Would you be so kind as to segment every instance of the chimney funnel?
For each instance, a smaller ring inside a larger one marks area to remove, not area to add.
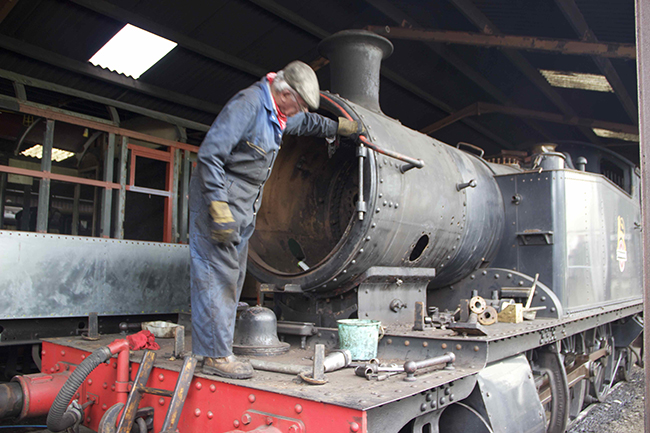
[[[331,92],[341,96],[372,111],[381,112],[379,104],[379,89],[381,60],[391,55],[393,51],[393,45],[388,39],[371,32],[363,30],[346,30],[337,33],[323,40],[319,45],[319,52],[330,61],[331,75]]]

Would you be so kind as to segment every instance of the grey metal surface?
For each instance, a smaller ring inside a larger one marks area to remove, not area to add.
[[[649,209],[647,197],[650,197],[650,171],[648,165],[650,154],[650,117],[648,109],[650,105],[650,69],[648,65],[650,58],[650,4],[646,1],[636,0],[636,30],[638,61],[637,63],[640,136],[640,148],[642,167],[642,194],[646,199],[642,201],[643,217],[643,227],[648,221]],[[650,257],[650,231],[646,229],[643,233],[643,265],[642,269],[644,302],[644,317],[650,317],[650,277],[648,265]],[[645,431],[650,432],[650,380],[645,380]],[[646,377],[650,377],[650,351],[645,350],[644,355],[644,370]],[[650,347],[650,332],[644,332],[644,347]]]
[[[431,290],[428,295],[428,306],[436,306],[442,311],[446,310],[453,311],[457,308],[461,299],[470,299],[474,292],[485,299],[492,299],[492,293],[496,291],[500,298],[513,298],[510,294],[518,288],[523,289],[530,289],[534,281],[534,277],[513,270],[501,268],[486,268],[477,270],[462,280],[444,289]],[[537,312],[537,317],[552,318],[564,317],[563,307],[559,299],[551,289],[543,283],[537,282],[535,292],[530,307],[545,307]],[[503,288],[511,288],[511,291],[504,291]]]
[[[546,431],[544,410],[538,397],[537,391],[530,366],[524,354],[489,365],[478,374],[478,383],[493,431],[497,433],[510,433],[520,431],[530,433]]]
[[[0,231],[0,262],[1,266],[0,283],[3,293],[3,302],[0,308],[0,319],[72,316],[86,316],[91,310],[103,315],[118,315],[180,312],[189,310],[189,248],[183,245],[104,239],[10,231]]]
[[[422,283],[381,284],[372,283],[368,284],[364,283],[360,284],[358,291],[358,318],[378,320],[384,324],[401,322],[402,323],[414,322],[414,310],[416,302],[426,302],[426,286],[428,282]]]
[[[114,225],[114,233],[113,237],[117,239],[124,239],[124,221],[125,217],[126,195],[127,170],[128,154],[128,137],[123,136],[121,139],[121,143],[119,148],[118,169],[118,175],[117,180],[120,185],[117,195],[117,202],[115,208]]]
[[[179,233],[178,229],[179,221],[179,203],[178,199],[179,191],[179,177],[181,162],[181,149],[173,149],[173,167],[168,168],[173,170],[173,176],[171,196],[171,201],[170,205],[172,208],[171,233],[171,242],[177,243],[179,240]]]
[[[43,178],[39,180],[39,186],[38,205],[36,230],[42,233],[47,232],[48,228],[50,194],[51,180]],[[53,151],[54,136],[55,120],[48,119],[46,122],[46,129],[42,147],[41,170],[45,172],[51,172],[52,162],[51,156]]]
[[[297,284],[305,291],[327,292],[337,288],[339,293],[351,289],[360,275],[372,266],[437,269],[431,286],[440,286],[458,279],[490,259],[496,252],[503,227],[503,202],[490,167],[482,160],[411,130],[381,113],[378,106],[378,63],[387,47],[376,34],[361,41],[358,32],[343,32],[331,37],[326,44],[335,71],[345,96],[362,104],[357,105],[332,94],[323,94],[321,105],[336,115],[347,114],[365,125],[369,140],[381,148],[425,161],[424,168],[402,173],[399,162],[375,152],[369,152],[364,168],[363,193],[369,211],[362,221],[349,217],[359,181],[353,174],[342,173],[346,164],[351,163],[342,145],[332,158],[327,158],[326,147],[306,140],[285,141],[272,175],[265,187],[266,200],[258,213],[257,230],[251,239],[249,271],[260,280],[278,285]],[[309,260],[310,270],[297,270],[295,257],[287,247],[292,239],[301,243]],[[356,58],[363,52],[374,57],[371,65],[362,70],[365,77],[358,70],[349,78],[355,68]],[[474,179],[478,186],[457,191],[456,185]],[[292,211],[289,216],[269,206],[269,201]],[[328,179],[333,186],[323,191],[322,178]],[[352,83],[363,85],[363,89],[352,89]],[[296,177],[297,169],[303,173]],[[339,216],[335,221],[332,214]]]
[[[284,143],[271,177],[265,187],[265,202],[259,212],[256,234],[251,238],[249,269],[259,280],[277,285],[298,284],[305,290],[325,292],[343,286],[342,290],[352,287],[355,279],[372,266],[437,269],[431,285],[443,285],[461,277],[494,255],[503,226],[503,207],[501,195],[486,163],[466,153],[404,127],[394,120],[355,105],[353,114],[363,121],[376,145],[425,160],[425,167],[400,173],[400,162],[373,152],[366,158],[364,192],[369,211],[363,221],[352,219],[339,222],[346,225],[341,238],[329,237],[328,242],[302,241],[300,235],[312,232],[316,216],[324,227],[315,234],[324,238],[331,229],[329,216],[339,204],[354,210],[352,203],[335,201],[331,189],[325,195],[319,190],[324,175],[336,178],[335,168],[346,162],[336,159],[341,150],[328,162],[325,146],[302,141]],[[290,237],[302,242],[311,269],[301,272],[295,265],[295,259],[286,246]],[[292,218],[276,214],[267,204],[279,201],[292,211]],[[477,187],[457,191],[455,185],[472,179],[477,180]],[[295,176],[296,165],[302,160],[310,162],[303,167],[304,175]],[[424,246],[419,255],[413,252],[421,239]]]
[[[504,239],[493,266],[510,268],[529,275],[540,274],[539,280],[557,295],[566,312],[572,312],[605,304],[614,300],[641,299],[641,234],[637,227],[641,224],[638,199],[628,194],[601,175],[573,170],[553,170],[548,171],[513,174],[497,177],[506,205],[506,219]],[[517,237],[517,233],[553,233],[552,244],[537,242],[523,245]],[[521,199],[516,203],[509,199],[517,195]]]
[[[476,384],[476,376],[471,376],[456,381],[450,386],[437,387],[423,393],[396,401],[389,406],[379,407],[368,410],[368,432],[392,433],[397,432],[410,421],[415,419],[413,433],[425,432],[434,433],[438,432],[438,423],[441,413],[455,402],[463,399],[470,395]],[[430,424],[429,430],[421,428],[426,424]],[[416,429],[420,426],[420,430]]]
[[[183,151],[182,170],[182,176],[179,194],[180,194],[180,207],[179,236],[179,243],[189,243],[188,234],[188,224],[189,194],[190,164],[190,153],[187,149]]]
[[[101,222],[100,235],[102,237],[108,238],[111,234],[111,220],[112,208],[113,190],[109,188],[104,188],[102,192]],[[103,180],[107,182],[113,182],[114,158],[116,141],[116,137],[114,133],[108,133],[108,141],[106,149],[106,154],[104,160],[104,169]]]

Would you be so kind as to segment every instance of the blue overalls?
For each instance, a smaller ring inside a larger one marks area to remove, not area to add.
[[[241,293],[245,274],[249,239],[254,232],[256,215],[261,203],[264,184],[268,178],[280,147],[283,134],[335,137],[338,123],[314,113],[300,113],[288,119],[285,130],[281,131],[267,79],[263,79],[236,94],[224,107],[210,128],[198,152],[198,162],[190,183],[190,262],[192,325],[192,350],[195,355],[211,357],[225,357],[231,355],[237,304]],[[209,206],[212,201],[223,201],[228,203],[239,230],[239,236],[233,244],[212,244],[211,237]]]

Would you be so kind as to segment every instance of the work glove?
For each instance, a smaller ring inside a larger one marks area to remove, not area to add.
[[[235,221],[229,208],[228,203],[221,201],[212,201],[209,208],[209,212],[212,219],[211,224],[211,239],[213,243],[222,244],[233,243],[238,237]]]
[[[357,143],[360,141],[360,136],[366,134],[366,131],[362,124],[356,121],[352,121],[348,119],[343,117],[338,117],[338,124],[337,135],[348,138],[352,140]]]

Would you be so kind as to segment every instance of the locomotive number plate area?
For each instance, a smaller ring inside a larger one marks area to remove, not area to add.
[[[557,340],[556,332],[556,328],[547,328],[549,329],[544,329],[540,331],[540,345],[545,345],[553,342]]]

